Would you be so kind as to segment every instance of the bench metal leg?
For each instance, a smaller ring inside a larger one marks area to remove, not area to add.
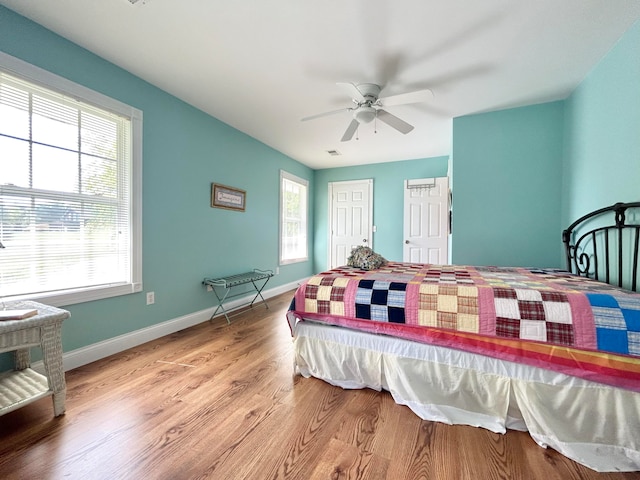
[[[253,304],[258,297],[259,296],[267,309],[269,308],[267,303],[261,293],[264,288],[269,280],[271,278],[267,278],[262,285],[259,288],[253,280],[252,283],[257,293],[254,297],[250,304],[252,308]]]
[[[230,288],[226,289],[225,293],[221,299],[214,286],[212,289],[218,301],[218,304],[215,311],[213,313],[210,318],[211,322],[219,310],[221,310],[227,320],[227,323],[230,324],[230,319],[225,308],[224,308],[223,304],[228,295],[231,290]]]

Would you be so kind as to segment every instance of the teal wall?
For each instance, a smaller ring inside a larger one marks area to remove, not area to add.
[[[453,123],[453,147],[452,160],[453,194],[452,263],[457,264],[513,266],[557,267],[561,256],[561,183],[563,140],[563,101],[456,118]]]
[[[640,22],[636,22],[565,101],[456,118],[453,123],[452,177],[453,201],[452,262],[459,264],[489,264],[504,265],[565,266],[560,237],[562,229],[585,213],[621,201],[640,201]]]
[[[593,210],[620,202],[640,201],[640,22],[636,22],[625,34],[611,51],[604,57],[566,101],[565,156],[563,179],[563,224],[568,225],[581,216]]]
[[[312,200],[314,171],[64,39],[5,8],[0,6],[0,50],[142,110],[144,115],[143,178],[143,291],[155,291],[155,304],[147,307],[143,293],[68,306],[72,316],[63,327],[63,345],[68,351],[214,306],[213,295],[205,291],[201,283],[203,277],[231,274],[251,268],[276,269],[278,262],[279,170],[283,169],[310,181],[310,194]],[[246,213],[210,208],[210,185],[212,181],[247,190]],[[293,282],[312,274],[312,261],[280,267],[280,274],[271,280],[269,288]]]
[[[328,231],[329,213],[328,184],[332,182],[368,179],[373,179],[373,223],[377,229],[373,239],[373,249],[389,260],[402,261],[404,179],[439,177],[447,176],[448,157],[435,157],[431,158],[372,164],[359,166],[324,169],[315,171],[315,182],[316,192],[315,196],[314,255],[314,270],[325,270],[328,265]]]

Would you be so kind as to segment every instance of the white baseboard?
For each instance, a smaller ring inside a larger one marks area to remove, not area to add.
[[[215,310],[215,306],[210,308],[179,317],[154,325],[74,350],[63,353],[64,370],[67,371],[98,360],[186,328],[193,326],[210,319]],[[261,292],[265,299],[270,298],[294,289],[299,285],[301,281],[296,281]],[[230,311],[246,304],[254,294],[248,293],[247,297],[242,297],[224,304],[226,310]],[[43,367],[41,362],[34,362],[33,368],[38,371],[42,371]],[[223,315],[220,311],[215,318]]]

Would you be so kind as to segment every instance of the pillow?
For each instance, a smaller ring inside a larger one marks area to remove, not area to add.
[[[347,261],[347,265],[365,270],[370,270],[377,269],[387,264],[387,260],[383,257],[375,252],[370,248],[366,246],[358,246],[353,248]]]

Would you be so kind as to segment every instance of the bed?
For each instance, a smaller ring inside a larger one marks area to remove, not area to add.
[[[314,376],[342,388],[387,389],[398,404],[406,405],[424,420],[481,427],[503,434],[508,429],[527,431],[541,447],[549,447],[596,471],[640,471],[640,295],[637,291],[640,202],[616,204],[581,217],[562,233],[567,262],[567,270],[505,267],[416,264],[389,262],[375,269],[363,269],[369,265],[346,266],[316,274],[298,287],[287,315],[293,338],[295,372],[306,377]]]

